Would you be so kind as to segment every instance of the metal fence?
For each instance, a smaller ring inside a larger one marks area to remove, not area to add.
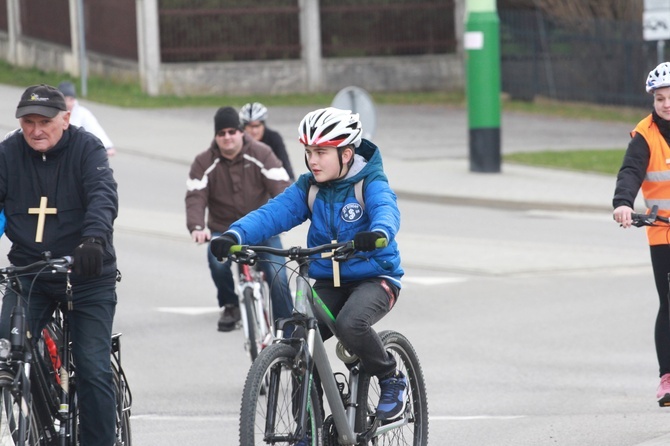
[[[250,60],[299,59],[301,50],[298,0],[266,0],[262,2],[249,0],[225,1],[191,0],[164,0],[159,3],[161,54],[162,62],[188,62]],[[456,49],[453,0],[321,0],[320,5],[320,19],[323,53],[324,57],[360,57],[454,53]]]
[[[285,59],[298,59],[301,51],[299,29],[297,0],[272,0],[260,2],[241,2],[226,5],[225,2],[204,2],[197,0],[163,1],[159,4],[161,55],[162,62],[188,62]]]
[[[456,52],[456,45],[454,23],[454,0],[427,1],[407,0],[374,0],[363,2],[359,0],[322,0],[320,4],[322,45],[324,57],[360,57],[414,55],[452,53]]]
[[[642,40],[642,23],[605,20],[572,20],[568,23],[561,22],[536,11],[499,11],[500,22],[502,89],[514,98],[528,100],[540,96],[561,100],[641,107],[650,106],[651,100],[643,88],[648,72],[657,65],[656,43]]]
[[[137,60],[137,46],[136,9],[135,0],[83,0],[84,9],[86,44],[88,50],[112,56],[133,60]],[[69,4],[68,0],[23,0],[20,5],[21,27],[23,34],[29,37],[65,46],[71,46]],[[4,13],[0,17],[0,28],[4,25],[6,31],[7,17],[6,0],[2,0],[6,7],[0,9]]]

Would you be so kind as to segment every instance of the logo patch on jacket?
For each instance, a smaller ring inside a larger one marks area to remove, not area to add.
[[[341,217],[344,221],[349,222],[354,222],[358,220],[362,217],[363,213],[363,209],[359,203],[349,203],[343,207],[341,213]]]

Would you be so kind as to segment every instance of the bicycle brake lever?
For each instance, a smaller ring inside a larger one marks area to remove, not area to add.
[[[336,249],[333,254],[332,259],[339,262],[348,260],[356,252],[353,246],[353,242],[348,242],[348,243],[339,248]]]
[[[228,258],[235,262],[244,264],[253,265],[257,262],[257,253],[253,251],[245,249],[245,250],[238,251],[234,253],[229,255]]]

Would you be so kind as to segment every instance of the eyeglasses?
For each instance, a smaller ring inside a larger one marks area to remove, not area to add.
[[[261,123],[256,123],[254,124],[246,124],[246,126],[244,127],[258,128],[264,125]]]
[[[216,136],[223,137],[227,135],[231,136],[235,135],[238,131],[238,129],[231,129],[225,130],[226,129],[218,131]]]

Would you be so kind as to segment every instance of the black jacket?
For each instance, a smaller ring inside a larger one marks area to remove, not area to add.
[[[270,129],[266,125],[261,141],[269,146],[282,163],[284,168],[287,172],[292,182],[295,180],[294,174],[286,148],[283,139],[279,133]]]
[[[44,153],[37,152],[27,144],[21,132],[16,132],[0,144],[0,208],[4,209],[7,220],[5,235],[13,242],[8,256],[11,263],[20,266],[39,260],[43,252],[50,251],[53,257],[71,255],[84,237],[98,237],[104,241],[103,268],[103,278],[116,274],[116,259],[113,243],[113,224],[118,212],[117,186],[108,162],[106,151],[98,139],[84,130],[71,125],[55,147]],[[56,214],[46,214],[42,243],[35,242],[38,216],[28,212],[29,208],[38,208],[42,196],[47,196],[47,207],[57,209]]]

